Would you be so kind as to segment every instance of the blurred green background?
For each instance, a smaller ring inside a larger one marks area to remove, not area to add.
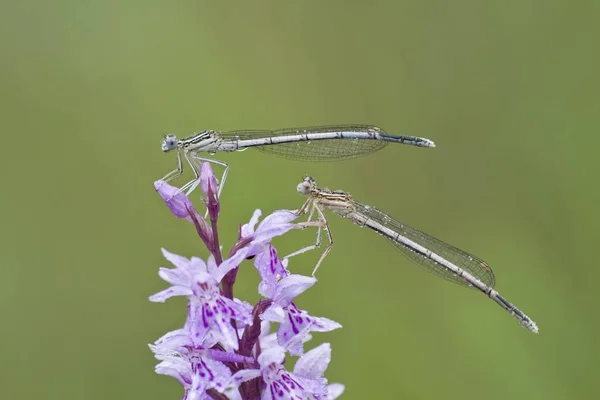
[[[2,158],[1,234],[2,254],[0,355],[0,398],[53,399],[179,398],[183,391],[173,379],[153,374],[155,362],[146,344],[181,325],[186,309],[181,298],[164,305],[148,303],[147,297],[165,287],[156,270],[166,264],[159,247],[187,256],[207,256],[190,224],[172,217],[151,185],[175,166],[175,154],[162,154],[159,147],[163,131],[185,135],[207,128],[220,130],[274,128],[344,123],[376,124],[389,132],[433,138],[437,149],[390,146],[375,155],[341,163],[308,164],[275,158],[256,151],[217,155],[232,166],[222,199],[221,240],[227,250],[233,244],[238,224],[247,222],[254,209],[296,208],[305,200],[294,191],[303,174],[312,174],[322,186],[345,190],[403,221],[484,258],[495,268],[498,290],[540,324],[539,337],[522,329],[510,316],[480,294],[442,281],[414,266],[381,237],[331,215],[330,223],[337,244],[318,274],[319,284],[298,299],[299,307],[340,322],[344,329],[316,336],[310,345],[331,341],[334,356],[326,375],[330,381],[346,383],[345,399],[388,398],[425,399],[598,399],[598,320],[596,288],[600,273],[594,259],[599,236],[598,137],[600,122],[599,3],[595,1],[347,1],[255,2],[155,1],[60,1],[1,2],[0,15]],[[247,264],[235,288],[238,297],[256,301],[257,275]],[[275,242],[281,254],[311,242],[314,232],[293,232]],[[289,263],[294,272],[309,274],[318,255],[310,253]]]

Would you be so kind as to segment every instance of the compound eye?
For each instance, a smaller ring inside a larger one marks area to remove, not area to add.
[[[308,182],[304,181],[297,185],[297,192],[301,193],[302,194],[309,194],[310,192],[311,185]]]
[[[177,140],[175,135],[173,134],[169,134],[165,136],[165,137],[162,144],[162,150],[164,151],[168,151],[176,148],[177,146]]]

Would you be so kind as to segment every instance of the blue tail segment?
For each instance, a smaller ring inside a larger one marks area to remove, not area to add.
[[[381,140],[398,143],[409,144],[421,147],[435,147],[435,143],[431,140],[424,138],[412,136],[394,135],[389,134],[381,132],[376,135]]]

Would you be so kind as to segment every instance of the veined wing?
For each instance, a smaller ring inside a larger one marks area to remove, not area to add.
[[[473,255],[448,244],[414,228],[400,222],[379,210],[355,201],[351,201],[356,211],[372,220],[389,228],[413,242],[433,252],[469,273],[490,287],[495,287],[495,277],[493,271],[486,262]],[[383,235],[403,254],[420,266],[440,277],[461,285],[470,286],[465,280],[456,275],[439,263],[404,244],[387,236]]]
[[[392,139],[387,140],[348,138],[304,140],[294,142],[263,145],[254,147],[262,152],[285,158],[309,161],[336,161],[355,158],[380,150],[395,138],[403,138],[399,136],[388,135],[379,128],[367,125],[335,125],[331,126],[294,128],[275,130],[249,130],[225,132],[219,135],[226,140],[247,139],[254,139],[320,133],[351,132],[366,133],[379,133]]]

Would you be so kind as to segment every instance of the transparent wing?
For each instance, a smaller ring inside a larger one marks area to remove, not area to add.
[[[308,161],[336,161],[356,158],[380,150],[390,142],[384,140],[362,139],[325,139],[323,140],[302,141],[261,146],[255,146],[257,150],[280,157]],[[226,132],[219,134],[222,138],[231,140],[238,139],[251,139],[312,133],[337,132],[341,131],[350,132],[374,132],[386,134],[381,129],[374,126],[364,125],[335,125],[331,126],[296,128],[273,130],[262,130],[254,131],[250,130]],[[390,135],[390,141],[395,141],[394,138],[400,138]]]
[[[473,255],[448,244],[414,228],[406,225],[396,220],[384,213],[378,210],[355,201],[351,201],[357,212],[385,226],[390,228],[401,235],[435,253],[471,274],[490,287],[495,287],[495,277],[493,271],[486,262]],[[435,261],[413,250],[409,247],[384,235],[399,251],[420,266],[440,277],[458,284],[466,286],[470,286],[467,282],[451,272]]]

